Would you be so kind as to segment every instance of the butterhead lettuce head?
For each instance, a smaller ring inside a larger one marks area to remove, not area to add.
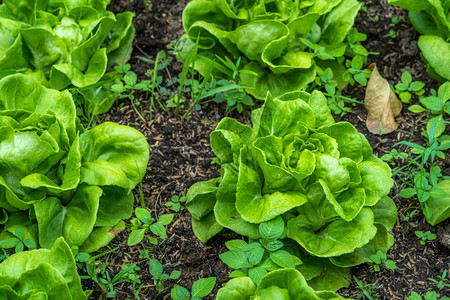
[[[204,242],[221,231],[224,227],[253,239],[261,238],[257,225],[281,215],[286,224],[287,238],[295,241],[302,251],[313,257],[329,259],[336,266],[347,267],[370,261],[370,256],[380,250],[385,252],[393,245],[393,238],[389,231],[396,221],[396,208],[392,200],[387,196],[393,184],[390,168],[374,155],[368,141],[348,122],[334,122],[324,95],[316,91],[311,94],[300,92],[286,94],[278,98],[268,95],[262,108],[252,111],[252,127],[230,118],[223,119],[211,134],[211,147],[221,165],[220,178],[194,184],[187,194],[187,208],[191,213],[194,233]]]
[[[264,99],[268,90],[274,96],[279,96],[287,92],[300,90],[315,79],[317,69],[325,69],[330,66],[337,73],[341,72],[336,67],[350,47],[346,39],[361,5],[357,0],[342,0],[326,1],[320,0],[304,1],[282,0],[271,1],[263,0],[239,0],[235,1],[219,0],[192,0],[186,7],[183,13],[183,24],[187,39],[181,57],[185,57],[187,52],[194,47],[199,47],[195,68],[204,75],[214,66],[226,58],[235,63],[242,57],[239,84],[247,87],[246,91],[259,99]],[[213,68],[213,76],[231,79],[226,68]],[[318,53],[328,53],[323,55]]]
[[[27,237],[46,248],[50,248],[58,237],[63,236],[69,245],[82,247],[86,251],[93,251],[108,243],[114,235],[109,232],[110,229],[121,224],[121,220],[130,217],[133,209],[134,198],[131,191],[144,176],[149,158],[149,146],[144,136],[135,129],[109,122],[101,124],[84,133],[77,124],[74,104],[68,91],[61,92],[43,87],[33,78],[20,74],[6,77],[0,81],[0,210],[2,214],[0,229],[0,240],[6,240],[13,236],[17,227],[21,226]],[[3,243],[2,247],[13,246]]]

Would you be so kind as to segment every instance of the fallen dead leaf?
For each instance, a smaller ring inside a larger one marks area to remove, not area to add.
[[[367,127],[370,132],[376,134],[387,134],[397,129],[398,125],[394,118],[401,112],[402,104],[397,97],[394,92],[390,89],[389,84],[379,73],[376,67],[376,64],[372,63],[369,67],[372,73],[367,86],[366,93],[364,101],[364,105],[368,113],[366,124]]]

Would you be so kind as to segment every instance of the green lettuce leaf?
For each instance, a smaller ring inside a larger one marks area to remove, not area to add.
[[[428,35],[420,36],[418,44],[426,61],[429,65],[434,71],[433,73],[428,72],[431,77],[436,72],[440,77],[447,79],[445,80],[450,80],[450,44],[443,39],[437,36]],[[435,79],[440,81],[439,78],[435,78]]]
[[[376,227],[373,222],[374,218],[373,213],[369,208],[363,208],[359,214],[351,221],[347,222],[341,219],[336,220],[329,223],[319,231],[315,230],[312,223],[304,216],[300,215],[288,222],[288,237],[296,241],[311,254],[320,257],[331,257],[353,252],[355,249],[363,246],[373,239],[377,231]]]
[[[210,68],[211,64],[217,57],[235,62],[240,58],[243,72],[239,73],[238,83],[246,87],[248,93],[259,99],[264,99],[269,91],[276,98],[288,92],[301,90],[315,79],[317,71],[321,72],[321,68],[316,66],[319,61],[329,59],[315,53],[314,47],[326,49],[329,54],[337,58],[343,58],[348,45],[346,38],[362,5],[357,0],[341,0],[329,1],[315,0],[303,2],[289,0],[277,1],[257,1],[195,0],[188,3],[183,12],[183,24],[187,39],[180,57],[184,60],[190,51],[197,45],[199,55],[194,67],[204,75]],[[229,79],[232,75],[217,68],[212,71],[214,76]],[[314,45],[307,48],[305,41]]]
[[[431,216],[426,218],[429,223],[433,226],[449,218],[450,218],[450,180],[443,180],[437,184],[437,188],[441,189],[444,192],[445,196],[436,197],[432,197],[426,201],[426,205],[431,212]]]
[[[324,292],[317,292],[309,286],[301,273],[295,269],[281,269],[267,273],[261,280],[257,287],[249,277],[241,277],[230,280],[223,288],[219,289],[217,296],[217,300],[234,299],[240,299],[244,300],[249,299],[268,300],[275,299],[296,300],[309,299],[313,300],[330,299],[345,299],[330,291]]]
[[[87,299],[87,295],[83,292],[72,252],[63,238],[58,238],[51,249],[41,249],[22,252],[12,255],[0,263],[0,297],[7,295],[5,299],[59,299]]]

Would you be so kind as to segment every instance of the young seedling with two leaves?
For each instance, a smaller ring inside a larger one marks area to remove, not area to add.
[[[152,279],[157,281],[156,288],[156,290],[160,292],[164,290],[164,286],[163,283],[167,280],[171,279],[174,280],[179,278],[181,274],[181,271],[175,270],[173,270],[170,274],[170,275],[166,274],[163,272],[163,268],[161,264],[158,260],[154,259],[151,259],[149,265],[149,271],[152,276]]]
[[[425,84],[423,82],[417,81],[412,82],[412,77],[410,73],[408,71],[404,71],[402,74],[401,78],[401,82],[395,85],[395,91],[399,96],[400,100],[403,102],[409,103],[411,99],[413,94],[420,96],[425,92],[423,88],[424,88]]]
[[[249,276],[257,285],[262,277],[270,271],[282,268],[293,268],[302,263],[299,258],[282,249],[284,245],[279,239],[284,235],[285,224],[282,218],[279,216],[269,221],[259,224],[259,231],[261,238],[257,241],[251,241],[248,243],[243,240],[232,240],[225,243],[226,247],[230,250],[219,255],[222,261],[235,271],[230,273],[230,278]]]
[[[380,265],[384,263],[385,267],[391,270],[393,270],[397,269],[397,267],[395,263],[391,260],[387,259],[387,256],[383,252],[379,250],[376,254],[370,256],[370,258],[374,264],[373,266],[375,271],[377,272],[380,271]]]
[[[161,240],[165,240],[166,236],[166,231],[164,226],[168,225],[172,222],[174,215],[172,214],[166,214],[159,216],[157,223],[153,217],[152,219],[150,212],[146,209],[142,208],[136,208],[135,213],[136,217],[131,220],[132,225],[130,235],[128,239],[128,246],[132,246],[137,244],[141,242],[148,231],[151,231],[154,235],[158,236]],[[155,237],[148,237],[149,242],[154,245],[158,245],[158,239]]]
[[[216,277],[208,277],[206,278],[202,278],[194,282],[190,291],[183,287],[176,284],[174,286],[171,290],[171,298],[174,300],[198,300],[210,294],[214,288],[216,281]]]

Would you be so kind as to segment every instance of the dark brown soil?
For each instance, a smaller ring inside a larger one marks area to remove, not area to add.
[[[164,112],[157,112],[150,122],[148,115],[148,103],[142,100],[139,108],[147,119],[144,123],[125,100],[114,107],[110,113],[103,116],[100,121],[111,120],[136,127],[146,136],[151,148],[149,171],[143,181],[142,188],[146,206],[156,218],[161,214],[173,212],[164,205],[173,195],[184,195],[193,183],[218,176],[217,166],[211,164],[212,154],[209,144],[209,134],[224,115],[224,107],[211,105],[202,111],[194,113],[185,121],[170,117]],[[220,235],[204,246],[192,233],[189,213],[185,210],[175,214],[174,220],[167,228],[167,240],[158,246],[144,245],[149,251],[150,257],[158,259],[163,265],[165,273],[175,270],[182,271],[180,279],[166,281],[164,291],[157,292],[148,270],[148,260],[138,258],[143,246],[127,247],[128,232],[121,232],[111,245],[112,252],[105,257],[110,263],[107,269],[111,277],[119,271],[122,264],[136,264],[141,267],[140,277],[143,285],[140,295],[140,299],[170,299],[170,289],[175,283],[189,288],[196,279],[215,275],[217,282],[213,295],[228,280],[227,276],[231,270],[221,262],[218,255],[226,250],[223,243],[234,234],[228,233]],[[351,273],[365,283],[375,284],[382,299],[406,299],[413,290],[422,295],[431,290],[438,291],[437,285],[428,278],[438,278],[450,264],[450,251],[441,244],[438,239],[421,246],[414,230],[430,231],[442,237],[449,234],[449,221],[434,227],[426,223],[420,211],[408,222],[402,222],[402,214],[410,207],[418,205],[412,200],[403,199],[397,196],[403,184],[400,177],[396,177],[396,186],[390,193],[398,208],[398,222],[393,230],[395,244],[388,257],[395,262],[398,268],[392,271],[382,267],[380,272],[375,272],[372,267],[365,265],[353,268]],[[417,43],[418,35],[411,26],[405,10],[388,6],[385,0],[366,0],[367,11],[361,11],[357,19],[356,28],[368,36],[365,46],[371,51],[377,51],[379,55],[370,57],[370,62],[376,62],[380,73],[392,84],[397,84],[404,69],[410,71],[414,79],[426,82],[427,89],[437,88],[438,84],[430,79],[425,72],[426,66],[420,59]],[[151,0],[146,14],[143,1],[137,0],[133,2],[113,0],[110,8],[116,12],[128,10],[136,12],[135,23],[137,31],[134,51],[130,62],[134,71],[143,78],[152,65],[139,59],[140,56],[155,60],[156,53],[183,34],[181,13],[188,0]],[[379,157],[390,151],[395,143],[402,140],[413,140],[424,145],[425,141],[421,134],[425,115],[409,113],[405,107],[397,120],[400,129],[390,134],[380,136],[369,133],[365,126],[366,113],[362,105],[353,108],[353,112],[342,118],[353,123],[369,140],[375,152]],[[131,284],[115,285],[118,299],[134,299]],[[91,299],[105,298],[105,294],[98,285],[86,279],[83,283],[87,289],[93,289]],[[364,97],[364,88],[360,86],[347,88],[345,94],[362,101]],[[339,291],[342,296],[356,298],[361,292],[353,282],[350,287]],[[400,16],[404,17],[396,27],[390,27],[391,19]],[[232,115],[248,123],[248,110],[241,115]],[[443,173],[450,176],[448,160],[442,165]],[[449,287],[439,290],[441,296],[450,296]],[[388,35],[391,29],[396,30],[397,36],[394,40]],[[180,70],[178,63],[170,69],[176,75]],[[136,191],[136,206],[139,206],[140,192]]]

